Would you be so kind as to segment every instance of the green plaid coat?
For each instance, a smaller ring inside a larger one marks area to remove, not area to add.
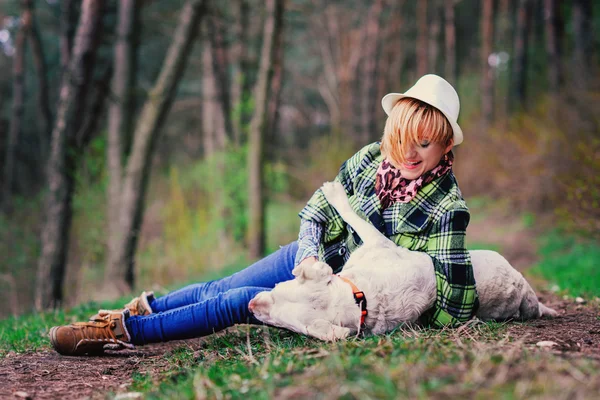
[[[407,203],[396,202],[382,212],[380,203],[374,189],[378,166],[383,160],[379,143],[373,143],[363,148],[343,164],[335,180],[342,183],[348,195],[353,209],[363,218],[369,221],[389,238],[399,245],[414,251],[423,251],[431,256],[435,267],[437,287],[437,299],[434,307],[426,312],[422,319],[427,324],[439,327],[452,325],[469,320],[474,314],[478,306],[478,301],[470,256],[465,245],[466,229],[470,218],[468,209],[459,189],[456,179],[451,171],[420,189],[414,199]],[[351,254],[362,242],[358,236],[327,201],[319,188],[299,214],[301,218],[317,222],[323,226],[323,238],[320,245],[319,258],[326,261],[338,273]]]

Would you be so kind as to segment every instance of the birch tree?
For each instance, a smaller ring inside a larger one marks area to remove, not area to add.
[[[143,107],[134,130],[132,148],[124,169],[124,176],[120,190],[113,190],[120,193],[118,202],[120,211],[118,215],[119,227],[114,247],[109,253],[106,269],[105,286],[109,294],[129,292],[133,288],[135,279],[135,255],[144,209],[144,205],[150,171],[152,156],[163,123],[172,103],[177,88],[188,60],[191,48],[198,31],[198,27],[204,13],[204,0],[188,0],[183,7],[172,42],[167,52],[160,74]]]
[[[280,34],[283,15],[283,0],[266,0],[267,16],[263,33],[263,40],[257,84],[254,93],[256,107],[250,124],[248,157],[249,191],[249,221],[247,234],[250,254],[251,258],[259,258],[264,254],[265,246],[265,229],[264,210],[265,204],[263,166],[264,162],[264,145],[265,129],[267,125],[267,115],[273,70],[272,66],[275,55],[275,38]]]
[[[47,164],[49,188],[45,208],[45,221],[42,232],[42,247],[38,265],[35,305],[38,310],[59,306],[62,302],[68,243],[72,216],[72,199],[74,188],[77,157],[81,149],[77,148],[77,137],[83,124],[85,111],[86,99],[94,68],[96,52],[100,38],[104,8],[104,2],[92,0],[83,0],[81,7],[81,12],[73,46],[69,59],[68,67],[63,76],[55,124],[52,132],[50,157]]]

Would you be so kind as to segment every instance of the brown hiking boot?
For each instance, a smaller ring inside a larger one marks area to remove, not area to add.
[[[152,291],[149,292],[143,291],[141,295],[132,299],[129,303],[125,304],[123,309],[115,310],[111,310],[114,312],[119,312],[125,309],[129,309],[129,316],[134,316],[138,315],[143,316],[148,315],[154,313],[149,303],[154,299],[154,295]],[[99,313],[90,317],[89,321],[94,321],[101,317]]]
[[[132,316],[138,315],[143,316],[148,315],[154,313],[149,303],[154,299],[154,295],[152,291],[149,292],[143,291],[141,295],[138,297],[133,298],[130,302],[125,305],[124,308],[129,309],[131,317]]]
[[[51,343],[54,349],[59,353],[63,355],[76,356],[88,354],[100,354],[106,349],[110,349],[117,350],[125,348],[135,348],[131,343],[131,338],[125,326],[125,321],[129,315],[129,311],[115,312],[107,310],[101,310],[97,319],[93,321],[75,323],[64,326],[58,326],[51,328],[49,334]]]

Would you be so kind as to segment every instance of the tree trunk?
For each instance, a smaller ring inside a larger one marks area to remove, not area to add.
[[[379,41],[380,25],[380,21],[383,8],[382,0],[375,0],[371,7],[366,21],[365,34],[364,57],[364,71],[361,89],[362,89],[361,102],[362,126],[360,138],[361,145],[365,145],[370,142],[374,134],[375,126],[374,114],[375,110],[376,95],[375,84],[376,80],[377,60],[378,55],[377,50]]]
[[[62,0],[61,4],[60,27],[60,52],[61,72],[64,74],[68,68],[75,30],[76,25],[74,20],[75,10],[74,10],[76,1],[72,0]]]
[[[592,15],[592,4],[591,0],[574,0],[572,12],[572,22],[574,33],[573,75],[575,86],[579,89],[583,89],[588,86],[589,78],[593,56]]]
[[[558,92],[562,84],[562,55],[561,40],[564,33],[562,17],[561,11],[557,0],[544,0],[545,40],[548,59],[548,67],[549,87],[551,92],[555,94]]]
[[[504,58],[501,58],[496,77],[495,90],[495,101],[496,120],[506,129],[508,109],[508,100],[510,91],[509,69],[508,67],[513,61],[508,59],[507,55],[512,53],[511,48],[512,39],[511,36],[512,27],[511,12],[511,0],[500,0],[498,7],[498,15],[496,23],[496,46]]]
[[[95,62],[95,55],[101,32],[104,1],[83,0],[79,23],[68,67],[63,77],[57,111],[56,123],[52,132],[51,151],[47,169],[48,173],[49,190],[46,201],[46,219],[42,234],[42,247],[38,267],[35,304],[38,309],[60,306],[63,298],[62,293],[72,212],[71,202],[74,188],[75,178],[76,158],[79,151],[75,146],[75,137],[82,125],[85,107],[85,98],[92,75]]]
[[[512,94],[509,100],[509,104],[512,111],[524,108],[526,103],[526,79],[528,63],[527,51],[528,47],[528,40],[531,22],[532,7],[531,0],[518,0],[517,21],[515,32],[514,59],[512,73]]]
[[[52,126],[52,115],[49,100],[49,88],[48,84],[46,63],[40,36],[34,16],[34,6],[32,0],[24,0],[24,6],[28,10],[31,17],[30,25],[29,38],[35,67],[38,80],[38,112],[40,124],[39,128],[40,154],[40,163],[45,162],[48,151],[47,149],[51,134]]]
[[[271,88],[272,94],[269,101],[268,110],[267,136],[268,140],[268,144],[267,153],[270,159],[276,154],[278,137],[277,133],[279,118],[279,112],[281,95],[283,83],[284,63],[284,45],[283,20],[282,22],[281,32],[275,39],[275,57],[273,63],[273,72]]]
[[[109,182],[107,204],[108,226],[108,253],[113,255],[123,239],[120,229],[120,213],[119,215],[122,187],[123,161],[128,153],[126,149],[132,135],[134,108],[134,77],[136,61],[136,45],[135,41],[136,23],[136,9],[139,5],[139,0],[122,0],[118,5],[118,16],[116,38],[114,49],[113,74],[111,85],[112,97],[108,114],[108,140],[107,155]],[[105,282],[110,282],[111,276],[118,275],[119,271],[114,269],[117,265],[109,263],[105,271]]]
[[[203,58],[203,127],[205,153],[215,172],[209,176],[208,186],[213,188],[209,194],[210,207],[216,217],[222,222],[214,233],[218,241],[220,250],[225,252],[229,242],[227,234],[230,220],[225,205],[225,188],[220,183],[226,180],[225,172],[224,153],[227,141],[226,134],[226,121],[225,112],[229,112],[222,95],[223,91],[229,92],[228,83],[223,84],[222,79],[228,80],[222,64],[225,56],[218,54],[223,51],[221,39],[212,37],[216,35],[215,16],[213,15],[206,19],[204,34],[205,34]],[[217,58],[221,58],[220,62]],[[230,123],[231,130],[231,118]]]
[[[235,42],[231,50],[234,69],[231,94],[232,102],[233,138],[234,144],[237,145],[241,144],[243,135],[243,127],[247,118],[244,110],[248,95],[249,89],[247,73],[248,73],[248,37],[247,39],[250,8],[249,10],[248,0],[237,0],[235,9],[237,12],[235,26]]]
[[[454,5],[454,1],[445,1],[444,4],[445,28],[445,71],[446,79],[451,83],[456,84],[457,77],[456,76],[456,33],[455,26]]]
[[[134,131],[132,152],[128,159],[121,197],[120,227],[119,234],[120,240],[115,250],[109,254],[107,268],[117,272],[110,279],[110,292],[124,294],[134,287],[134,271],[135,253],[143,215],[144,203],[151,166],[151,159],[162,124],[170,108],[178,84],[183,74],[204,8],[204,0],[187,0],[181,12],[179,22],[159,76],[144,105]]]
[[[216,117],[218,109],[216,98],[217,98],[215,81],[212,57],[213,57],[209,40],[207,37],[204,41],[204,48],[202,56],[203,79],[202,84],[203,97],[202,106],[202,123],[203,133],[204,153],[207,158],[212,157],[215,153],[217,149],[216,140]]]
[[[7,143],[4,170],[4,183],[3,206],[6,211],[10,211],[12,199],[12,191],[15,172],[15,157],[17,149],[18,139],[22,129],[22,122],[24,110],[25,86],[25,57],[26,41],[31,22],[31,11],[25,6],[21,16],[21,23],[16,35],[15,44],[15,52],[13,62],[13,100],[11,117]]]
[[[481,133],[486,134],[493,117],[493,90],[494,70],[490,65],[488,59],[492,52],[493,42],[493,0],[483,0],[483,6],[481,20],[481,35],[482,39],[481,52],[481,102],[482,106],[481,113]]]
[[[428,0],[420,0],[417,5],[416,17],[417,21],[417,38],[416,42],[417,72],[418,78],[428,73],[428,53],[427,49],[428,39],[428,31],[427,6]]]
[[[265,205],[263,175],[264,145],[263,141],[267,124],[267,115],[273,70],[273,62],[275,55],[275,38],[281,34],[281,29],[283,13],[283,0],[266,0],[267,16],[264,29],[260,66],[257,84],[254,95],[256,107],[250,124],[248,158],[249,188],[249,211],[248,240],[250,257],[258,258],[264,255],[265,247],[265,219],[264,209]]]
[[[386,32],[383,39],[384,54],[388,55],[382,58],[384,62],[380,69],[380,73],[378,94],[377,98],[380,99],[388,92],[399,91],[402,83],[401,78],[405,57],[405,53],[404,49],[406,44],[404,40],[406,34],[405,13],[402,11],[406,0],[399,0],[392,3],[390,12],[392,16],[391,20],[395,22],[386,24]],[[377,109],[381,117],[377,121],[385,122],[383,109],[378,107]],[[382,128],[378,126],[377,132],[382,132]]]
[[[222,23],[213,12],[206,20],[208,36],[210,43],[210,50],[212,54],[212,62],[213,74],[217,95],[216,99],[221,109],[219,115],[220,116],[218,136],[221,143],[233,140],[233,125],[231,111],[230,83],[228,69],[229,66],[228,53],[224,43]]]
[[[441,6],[440,0],[432,0],[431,9],[431,13],[429,31],[428,58],[429,72],[434,73],[438,73],[438,69],[439,39],[441,27]]]

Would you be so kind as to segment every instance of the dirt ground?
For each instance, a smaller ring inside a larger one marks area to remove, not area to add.
[[[144,346],[134,350],[111,353],[100,359],[87,357],[63,357],[50,350],[20,354],[10,354],[0,361],[0,398],[65,399],[78,398],[104,398],[107,393],[126,393],[135,371],[144,372],[151,370],[155,373],[167,368],[167,363],[162,356],[170,349],[181,346],[182,341],[163,344]],[[564,299],[543,290],[543,283],[532,282],[544,303],[560,312],[560,317],[553,320],[539,320],[524,324],[511,324],[507,332],[515,340],[521,340],[527,347],[538,348],[536,344],[542,341],[550,341],[555,343],[551,348],[539,351],[550,351],[563,357],[582,357],[600,360],[600,304],[593,301],[581,305],[570,299]],[[499,216],[498,220],[488,220],[472,223],[467,234],[484,243],[498,243],[507,259],[518,269],[523,270],[535,262],[534,232],[523,229],[518,223]],[[200,340],[182,342],[197,351],[202,345]]]

